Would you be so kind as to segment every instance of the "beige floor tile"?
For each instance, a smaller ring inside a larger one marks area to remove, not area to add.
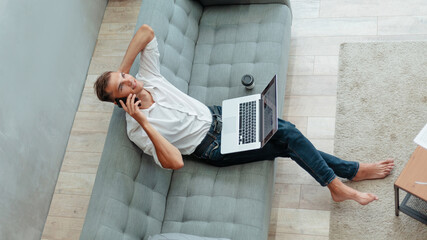
[[[320,10],[320,17],[352,17],[375,16],[390,16],[413,15],[425,15],[427,12],[427,5],[425,0],[407,0],[403,6],[402,1],[398,0],[361,0],[357,1],[347,0],[322,0]]]
[[[140,9],[139,7],[113,7],[107,6],[107,7],[104,14],[103,23],[125,23],[134,22],[137,17],[139,13]]]
[[[102,102],[98,99],[93,90],[94,89],[85,88],[83,91],[79,106],[78,111],[89,112],[107,112],[112,113],[115,105],[109,102]]]
[[[296,209],[279,208],[274,210],[277,211],[277,216],[271,219],[270,233],[276,233],[301,234],[310,235],[329,236],[329,226],[330,212],[328,211],[314,210]]]
[[[290,47],[290,55],[293,56],[295,55],[300,56],[306,56],[327,55],[338,55],[339,51],[339,44],[346,41],[349,37],[337,37],[333,36],[329,37],[325,37],[319,36],[321,37],[292,37]]]
[[[80,233],[84,223],[84,219],[75,218],[71,218],[55,217],[48,216],[45,225],[44,231],[42,235],[42,239],[57,240],[78,240],[80,236]]]
[[[141,5],[141,1],[143,0],[109,0],[108,5],[108,7],[130,7],[137,8],[139,9]]]
[[[350,42],[384,42],[407,41],[423,41],[427,39],[427,35],[412,34],[414,35],[391,35],[357,36],[332,36],[302,37],[292,38],[291,42],[290,55],[307,56],[338,56],[340,49],[340,44]]]
[[[105,132],[97,132],[75,131],[71,131],[71,132],[67,148],[67,151],[74,152],[86,152],[101,153],[103,149],[107,133]]]
[[[273,199],[273,207],[276,208],[298,208],[299,206],[300,197],[301,191],[301,185],[293,184],[288,184],[276,183],[275,186],[275,193]]]
[[[50,209],[49,214],[50,216],[59,217],[81,218],[84,219],[87,211],[88,205],[90,200],[90,196],[75,195],[61,194],[55,194],[52,200]]]
[[[330,192],[326,187],[311,185],[301,185],[301,196],[299,208],[302,209],[319,210],[330,211],[332,202]]]
[[[304,135],[307,135],[307,128],[308,118],[306,117],[292,117],[284,116],[283,119],[290,122],[295,125],[298,130]]]
[[[84,88],[87,90],[87,89],[91,89],[89,91],[95,92],[94,91],[93,86],[95,82],[99,75],[87,75],[87,78],[86,79]]]
[[[344,0],[322,0],[320,8],[320,17],[356,17],[377,16],[378,10],[379,0],[362,0],[358,1]]]
[[[334,152],[334,139],[320,139],[310,138],[311,143],[320,151],[322,151],[326,153],[333,154]]]
[[[294,38],[298,37],[319,36],[343,36],[366,35],[377,35],[377,17],[362,17],[360,18],[324,18],[302,19],[294,19],[292,29],[292,34]]]
[[[65,154],[64,159],[62,165],[61,172],[78,173],[89,173],[96,174],[102,153],[79,152],[71,152],[67,151]]]
[[[290,56],[289,60],[288,71],[288,76],[291,75],[312,75],[314,70],[314,56]]]
[[[292,1],[291,4],[293,19],[302,18],[315,18],[319,17],[320,1],[321,0],[299,0],[297,1]]]
[[[76,173],[60,172],[57,183],[55,191],[56,194],[64,194],[79,195],[90,196],[91,194],[96,175],[97,174]]]
[[[276,173],[289,174],[293,173],[294,169],[298,167],[298,166],[293,160],[289,158],[280,157],[278,158],[277,159],[277,166]],[[297,170],[298,172],[298,169]]]
[[[378,41],[383,42],[392,42],[411,41],[425,41],[427,38],[427,34],[412,34],[408,35],[378,35],[374,40],[368,39],[367,38],[366,42],[374,42]]]
[[[404,6],[402,6],[402,2],[398,0],[392,0],[384,1],[378,0],[380,3],[378,14],[378,16],[394,16],[409,15],[416,16],[423,15],[427,15],[427,2],[424,0],[406,0]]]
[[[337,86],[337,75],[327,76],[311,75],[313,76],[288,76],[285,96],[336,96]]]
[[[103,22],[101,25],[98,37],[98,40],[103,39],[125,39],[130,40],[132,37],[134,33],[136,25],[136,23],[107,23]]]
[[[114,56],[123,57],[126,51],[130,41],[130,39],[98,39],[93,55],[93,57],[107,57]]]
[[[314,75],[337,75],[338,73],[338,56],[315,56],[314,73]]]
[[[276,233],[276,234],[268,236],[268,240],[327,240],[330,239],[326,236],[307,235],[299,234],[294,234],[280,233]]]
[[[378,17],[378,35],[396,35],[403,34],[401,35],[408,34],[427,34],[427,16],[403,16],[399,17]]]
[[[292,160],[288,160],[290,161],[278,161],[278,166],[276,172],[276,183],[281,184],[279,183],[286,184],[310,184],[314,185],[318,184],[311,175],[310,175],[301,167]]]
[[[116,71],[120,65],[123,58],[124,57],[117,56],[110,56],[106,57],[102,56],[104,57],[92,57],[92,59],[88,72],[89,75],[99,75],[106,71]],[[123,55],[124,56],[124,52]]]
[[[291,96],[289,97],[285,97],[285,109],[284,116],[290,116],[323,117],[335,117],[336,107],[336,96]]]
[[[325,117],[309,117],[308,119],[307,132],[307,137],[311,139],[332,139],[334,138],[335,130],[335,118]]]
[[[75,119],[73,125],[73,131],[88,131],[107,132],[109,127],[110,119],[112,114],[108,112],[77,112],[75,116]]]

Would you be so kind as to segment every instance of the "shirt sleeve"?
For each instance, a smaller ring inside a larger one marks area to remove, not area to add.
[[[154,37],[146,46],[141,52],[140,57],[140,63],[139,70],[138,74],[140,78],[146,78],[144,79],[150,78],[153,76],[161,76],[160,71],[160,64],[159,59],[160,53],[159,55],[158,45],[156,37]]]
[[[160,166],[160,167],[164,169],[164,167],[163,167],[158,159],[155,148],[153,144],[148,136],[141,126],[137,123],[130,122],[134,119],[128,119],[128,118],[132,118],[127,116],[127,130],[128,136],[130,140],[134,143],[145,153],[153,157],[156,164]]]

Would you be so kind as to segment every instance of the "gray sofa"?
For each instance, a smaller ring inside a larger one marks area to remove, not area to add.
[[[219,168],[202,163],[190,157],[184,157],[185,167],[175,171],[162,169],[156,165],[151,157],[145,154],[128,139],[126,132],[125,112],[115,107],[112,117],[84,225],[80,239],[211,239],[256,240],[267,239],[269,226],[275,174],[275,161],[265,161]],[[274,74],[278,74],[280,111],[283,106],[290,40],[291,11],[287,0],[174,0],[143,0],[136,28],[146,23],[153,28],[159,44],[161,72],[170,82],[184,92],[208,105],[220,105],[223,99],[261,92]],[[244,74],[254,75],[256,85],[253,90],[246,90],[239,81]],[[131,70],[131,74],[136,75],[138,59]]]

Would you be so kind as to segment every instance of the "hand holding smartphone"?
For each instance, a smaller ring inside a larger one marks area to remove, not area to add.
[[[120,101],[121,99],[126,106],[127,98],[128,97],[123,97],[121,98],[115,98],[115,102],[116,102],[118,107],[121,108],[122,108],[122,104],[121,106],[119,99]],[[139,99],[136,97],[135,96],[134,103],[138,101]],[[141,104],[138,104],[138,106],[141,106]]]
[[[124,109],[128,115],[135,119],[138,123],[142,124],[142,122],[146,122],[147,119],[143,113],[143,112],[138,108],[142,106],[141,101],[136,96],[136,94],[129,94],[129,96],[128,97],[120,98],[116,98],[115,101],[116,101],[118,106]],[[123,102],[123,107],[120,101],[121,99]],[[137,107],[135,103],[139,103]]]

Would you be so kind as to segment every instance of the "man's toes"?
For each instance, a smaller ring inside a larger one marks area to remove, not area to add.
[[[394,164],[394,160],[392,159],[388,159],[386,160],[382,163],[389,164]]]
[[[385,176],[389,175],[391,173],[392,169],[386,169],[385,174]]]

